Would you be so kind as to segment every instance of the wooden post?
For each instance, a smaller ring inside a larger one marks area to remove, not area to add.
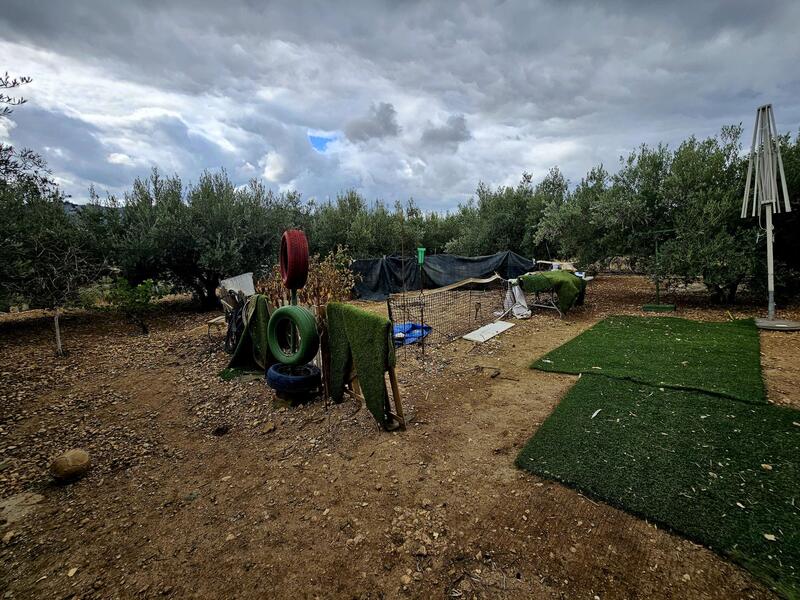
[[[54,324],[56,343],[56,353],[59,357],[64,355],[62,345],[60,330],[60,322],[59,324],[60,311],[59,307],[55,307],[54,320]]]
[[[331,398],[330,389],[330,344],[329,331],[327,325],[327,321],[326,306],[321,305],[317,307],[318,311],[318,322],[320,330],[320,363],[326,407]]]
[[[402,430],[406,428],[406,424],[404,416],[397,378],[394,367],[390,366],[388,372],[395,406],[395,410],[399,419]]]

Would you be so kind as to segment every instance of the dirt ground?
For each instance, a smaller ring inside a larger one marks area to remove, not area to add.
[[[68,357],[53,358],[50,323],[44,316],[0,316],[0,550],[0,593],[2,598],[559,598],[772,598],[772,594],[743,570],[703,548],[562,486],[517,470],[512,463],[518,451],[573,384],[574,377],[528,370],[527,364],[610,314],[640,314],[638,306],[652,300],[648,283],[641,278],[605,276],[590,283],[586,305],[560,321],[555,313],[541,312],[480,347],[462,340],[428,351],[425,363],[413,353],[400,354],[399,374],[409,426],[407,432],[378,432],[366,409],[350,401],[327,408],[322,401],[298,408],[276,408],[262,380],[224,382],[216,374],[227,364],[220,333],[205,334],[208,314],[195,314],[175,304],[154,318],[151,335],[144,337],[110,315],[77,313],[62,320]],[[800,407],[800,333],[762,333],[762,361],[770,401]],[[89,450],[94,464],[86,478],[64,487],[54,484],[47,474],[48,459],[73,446]],[[763,308],[704,309],[702,297],[680,297],[678,316],[711,319],[760,314]],[[800,318],[796,307],[779,316]]]

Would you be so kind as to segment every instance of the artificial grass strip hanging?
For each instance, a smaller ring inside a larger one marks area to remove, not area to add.
[[[330,343],[331,369],[330,393],[334,401],[341,402],[346,378],[353,364],[368,408],[378,423],[385,426],[387,421],[386,406],[388,398],[385,382],[385,373],[388,368],[395,365],[395,355],[392,340],[392,323],[384,317],[373,314],[344,303],[329,303],[326,310]]]
[[[586,286],[586,281],[570,272],[561,270],[530,273],[520,276],[519,281],[523,291],[530,293],[539,293],[553,290],[557,293],[559,309],[562,314],[566,314],[573,305],[583,305]]]
[[[726,322],[702,322],[670,317],[648,317],[614,316],[606,319],[533,363],[531,367],[539,370],[577,374],[588,373],[633,380],[657,386],[699,390],[753,403],[765,403],[766,399],[760,366],[760,347],[758,330],[751,319]]]
[[[515,463],[522,469],[562,482],[627,511],[655,521],[736,561],[786,597],[800,598],[800,411],[764,404],[749,404],[698,392],[656,387],[594,375],[583,376],[521,451]]]

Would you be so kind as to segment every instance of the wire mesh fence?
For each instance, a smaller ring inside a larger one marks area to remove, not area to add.
[[[449,342],[477,328],[493,321],[503,314],[507,283],[502,278],[497,276],[483,280],[471,279],[438,289],[407,292],[391,295],[387,301],[388,315],[396,329],[395,340],[399,352],[416,351],[424,352],[425,346],[434,346]],[[405,327],[408,331],[397,332]]]

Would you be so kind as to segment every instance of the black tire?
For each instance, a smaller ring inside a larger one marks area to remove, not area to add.
[[[266,375],[267,384],[274,390],[279,393],[291,394],[306,393],[320,389],[321,384],[321,374],[319,368],[311,364],[297,366],[293,366],[277,363],[269,368]]]
[[[244,330],[243,313],[242,307],[236,307],[228,316],[228,324],[224,347],[227,353],[232,354],[238,345]]]

